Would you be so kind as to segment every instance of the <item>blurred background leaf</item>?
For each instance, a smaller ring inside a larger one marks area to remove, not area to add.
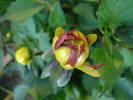
[[[133,84],[132,86],[133,83],[129,80],[128,80],[125,78],[122,78],[118,79],[118,80],[114,88],[114,93],[113,93],[117,98],[119,100],[132,100],[133,98]]]
[[[73,8],[74,13],[78,14],[78,21],[81,28],[81,29],[86,30],[90,30],[98,28],[98,23],[97,18],[96,20],[93,10],[94,12],[94,9],[91,5],[90,3],[79,3],[78,5]]]
[[[120,45],[122,45],[124,47],[129,48],[133,48],[133,43],[132,45],[133,41],[133,36],[132,38],[133,34],[133,29],[131,28],[124,28],[123,30],[117,31],[119,32],[115,35],[121,40],[119,41]]]
[[[3,45],[2,40],[0,40],[0,70],[1,70],[3,66],[4,58]]]
[[[16,0],[8,0],[4,1],[6,0],[1,0],[0,3],[1,7],[0,5],[0,15],[2,15],[6,12],[7,8],[10,4],[11,3]]]
[[[96,89],[100,89],[101,88],[100,84],[101,84],[99,79],[97,78],[96,78],[86,75],[83,74],[82,77],[82,83],[84,88],[89,95],[93,93]]]
[[[133,53],[129,50],[125,48],[121,48],[120,52],[124,59],[124,65],[127,66],[133,66],[133,62],[132,61],[133,57]]]
[[[61,26],[65,26],[66,22],[65,16],[63,11],[60,5],[60,2],[58,1],[54,3],[50,9],[49,22],[49,26],[54,27]]]
[[[94,2],[99,2],[101,0],[87,0],[85,1]]]
[[[99,8],[98,13],[97,11],[97,16],[99,20],[100,27],[103,28],[111,28],[109,29],[115,28],[123,24],[129,23],[130,22],[131,24],[133,17],[132,12],[133,14],[133,7],[132,9],[133,3],[133,1],[131,0],[125,0],[127,1],[123,0],[103,0],[103,1],[100,7]]]
[[[44,6],[45,5],[38,4],[33,0],[18,0],[14,2],[13,2],[9,8],[8,9],[6,14],[4,14],[6,15],[2,17],[1,20],[11,20],[15,21],[22,22],[26,21],[27,19],[40,11]]]
[[[27,92],[29,88],[29,86],[25,85],[21,84],[23,85],[18,85],[14,90],[14,95],[15,93],[13,100],[24,100],[26,96]]]

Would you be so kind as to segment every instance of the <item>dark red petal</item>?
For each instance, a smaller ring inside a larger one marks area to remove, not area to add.
[[[86,67],[90,67],[94,69],[98,69],[104,66],[105,66],[105,64],[101,64],[99,65],[95,65],[97,66],[90,65]]]
[[[75,49],[72,49],[71,55],[70,56],[67,62],[67,64],[71,64],[69,65],[74,66],[76,64],[77,58],[77,53]]]
[[[55,44],[54,49],[56,49],[60,47],[64,41],[66,36],[66,31],[65,33],[61,35],[58,39]]]
[[[72,30],[66,33],[69,34],[74,34],[72,33],[76,31],[77,30]]]
[[[76,40],[82,40],[81,36],[78,34],[78,36],[76,36]]]
[[[77,32],[78,36],[72,33],[76,32],[76,30],[72,30],[68,32],[67,31],[67,35],[72,35],[76,38],[72,40],[82,40],[81,36],[80,36]]]
[[[86,36],[86,39],[89,44],[91,41],[89,36]]]
[[[66,35],[65,41],[66,40],[75,40],[76,37],[73,35],[68,35],[70,34]]]
[[[80,56],[84,51],[85,53],[85,44],[81,45]]]

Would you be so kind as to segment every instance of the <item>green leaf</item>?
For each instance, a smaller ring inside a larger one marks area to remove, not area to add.
[[[13,22],[12,22],[11,26],[11,30],[13,34],[13,40],[14,40],[17,45],[18,43],[18,46],[26,44],[30,47],[32,48],[36,46],[35,43],[35,42],[37,38],[36,28],[35,25],[34,20],[35,19],[31,18],[29,19],[23,23]]]
[[[42,30],[41,31],[37,33],[36,30],[36,28],[35,23],[33,18],[31,18],[29,19],[23,23],[12,22],[11,27],[12,27],[12,31],[14,34],[13,33],[13,38],[17,45],[18,43],[18,45],[27,44],[31,49],[35,48],[38,48],[42,50],[43,51],[44,51],[49,48],[51,48],[50,39],[49,34],[45,32]]]
[[[78,19],[81,30],[82,29],[86,31],[91,30],[98,28],[98,23],[96,19],[92,18],[90,18],[79,16]]]
[[[115,98],[108,96],[103,96],[105,95],[101,96],[102,97],[95,99],[98,100],[117,100]]]
[[[43,60],[42,60],[40,56],[33,56],[33,62],[34,60],[33,65],[34,67],[43,68],[44,66]]]
[[[21,84],[21,85],[16,86],[14,90],[14,96],[13,100],[25,100],[25,98],[27,94],[28,90],[30,87],[26,85]]]
[[[2,48],[0,48],[0,69],[2,69],[3,65],[4,57],[4,53]]]
[[[35,98],[39,98],[36,100],[42,100],[42,98],[43,98],[50,95],[51,94],[53,94],[52,85],[51,87],[50,80],[49,79],[45,79],[41,80],[40,78],[35,78],[33,82],[32,80],[32,87],[29,91],[31,95]]]
[[[11,28],[13,33],[15,34],[19,34],[26,35],[22,37],[26,37],[26,36],[30,38],[36,38],[36,28],[35,23],[33,18],[31,18],[29,19],[23,23],[13,22],[12,21]]]
[[[92,53],[91,57],[93,58],[94,62],[95,65],[104,64],[106,65],[99,69],[100,73],[101,72],[104,84],[104,87],[102,88],[106,89],[110,89],[116,81],[121,74],[121,73],[123,70],[123,66],[122,62],[121,58],[122,59],[118,51],[118,50],[113,49],[113,53],[111,57],[106,50],[107,49],[101,48],[95,48]]]
[[[120,30],[119,34],[116,34],[117,36],[120,40],[119,44],[120,42],[120,46],[121,45],[128,48],[133,48],[133,36],[132,38],[133,34],[133,30],[131,29],[122,29],[124,30]]]
[[[73,70],[63,70],[58,79],[57,80],[57,85],[58,87],[62,87],[66,85],[70,80]]]
[[[74,86],[70,87],[71,86],[67,86],[66,88],[65,86],[65,92],[67,99],[65,100],[80,100],[81,94],[78,88]],[[82,99],[81,98],[81,100],[82,100]]]
[[[4,54],[3,49],[2,40],[0,40],[0,71],[2,69],[4,60]],[[1,33],[0,35],[1,37]]]
[[[133,84],[132,86],[133,82],[130,82],[132,81],[125,79],[127,78],[120,78],[117,82],[114,88],[114,93],[115,97],[119,98],[119,100],[132,100],[133,98]]]
[[[63,90],[62,90],[60,91],[55,95],[52,95],[48,96],[46,100],[69,100],[65,98],[65,94]],[[71,100],[72,100],[72,99],[71,98]]]
[[[127,66],[133,66],[133,60],[132,62],[133,58],[133,53],[129,50],[125,48],[121,48],[120,51],[120,52],[124,59],[124,65]]]
[[[133,22],[133,13],[132,15],[133,11],[133,0],[103,0],[102,4],[101,4],[97,13],[97,15],[99,22],[101,28],[111,28],[109,29],[115,28],[122,24],[124,24],[128,22]]]
[[[50,48],[51,48],[50,39],[49,34],[45,32],[41,31],[37,34],[37,38],[39,46],[41,50],[45,51]]]
[[[30,17],[37,13],[43,8],[44,8],[44,5],[39,4],[37,3],[33,0],[17,0],[17,1],[12,3],[8,9],[6,14],[0,19],[3,20],[11,20],[20,22],[24,22],[26,20]]]
[[[98,28],[98,22],[95,17],[94,14],[93,10],[95,9],[88,3],[81,3],[79,4],[73,8],[74,13],[78,14],[79,15],[78,18],[79,24],[82,29],[85,30],[95,29]]]
[[[33,89],[29,89],[28,92],[30,94],[34,97],[35,100],[39,100],[37,93],[37,91],[36,90],[32,88]]]
[[[91,3],[79,3],[78,5],[73,8],[74,13],[79,14],[77,15],[85,16],[94,17],[93,9],[91,5],[89,4]]]
[[[60,2],[56,1],[58,2],[55,2],[51,8],[49,18],[49,24],[51,27],[64,26],[66,23],[66,21],[64,13],[60,5]]]
[[[50,78],[52,85],[53,88],[55,93],[57,93],[57,81],[63,71],[63,70],[60,65],[56,65],[58,66],[55,66],[52,70],[50,77]]]
[[[36,2],[42,4],[47,4],[45,5],[50,4],[51,1],[49,0],[33,0]]]
[[[98,78],[92,77],[88,75],[84,74],[82,76],[82,83],[84,88],[87,92],[88,93],[92,93],[95,89],[99,89],[100,87],[100,80],[99,82]]]
[[[85,1],[93,2],[97,2],[97,3],[101,0],[87,0]]]
[[[0,6],[1,4],[0,9],[0,15],[3,15],[6,11],[7,7],[9,6],[11,2],[16,1],[14,0],[5,0],[7,1],[3,0],[0,0]]]

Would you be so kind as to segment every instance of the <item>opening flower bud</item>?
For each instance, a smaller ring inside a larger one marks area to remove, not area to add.
[[[15,52],[15,57],[17,62],[21,64],[25,65],[31,62],[32,60],[31,50],[27,47],[25,46],[21,47]]]
[[[55,33],[55,37],[53,39],[52,47],[56,58],[62,67],[68,69],[72,69],[78,66],[80,66],[84,63],[88,56],[89,52],[88,43],[86,38],[83,33],[80,32],[76,30],[71,30],[73,31],[66,32],[60,27],[56,29]]]
[[[95,65],[91,65],[87,62],[85,62],[89,54],[89,46],[94,43],[97,39],[97,35],[95,34],[90,34],[86,36],[84,36],[84,34],[76,30],[74,30],[67,32],[62,29],[64,28],[58,27],[55,31],[55,35],[53,39],[52,45],[52,49],[54,54],[56,58],[56,60],[43,70],[41,77],[42,78],[44,78],[50,75],[54,67],[54,63],[58,64],[58,63],[64,68],[61,73],[59,77],[57,79],[57,86],[61,87],[67,84],[69,81],[73,71],[72,69],[76,68],[77,69],[81,71],[94,77],[100,77],[101,75],[99,71],[96,69],[100,68],[106,64]]]

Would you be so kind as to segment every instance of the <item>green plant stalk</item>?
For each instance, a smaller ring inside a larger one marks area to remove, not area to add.
[[[109,37],[105,32],[104,36],[105,48],[106,46],[107,52],[108,52],[110,56],[112,56],[113,50],[112,46],[112,42],[109,38]]]
[[[109,72],[112,73],[117,73],[113,63],[113,47],[112,42],[109,37],[110,37],[109,32],[105,31],[107,32],[104,32],[104,45],[107,52],[106,51],[107,55],[106,54],[107,58],[106,56],[107,59],[105,59],[108,64],[107,66],[109,67],[111,71]],[[102,92],[100,96],[102,96],[103,95],[107,88],[104,88],[104,86]],[[113,75],[112,77],[113,77],[111,80],[112,81],[113,81],[117,78],[114,78],[117,77]],[[110,92],[111,92],[111,88],[110,88],[107,86]],[[108,70],[108,69],[109,68],[105,69]],[[107,84],[105,85],[110,85],[108,84]],[[107,76],[106,78],[108,78]],[[111,85],[110,87],[112,87]],[[111,34],[112,34],[112,33],[111,32]],[[107,75],[108,75],[108,74],[107,73]],[[107,81],[107,83],[108,83],[108,82]],[[112,82],[111,81],[111,83],[112,83]]]
[[[0,89],[4,91],[9,94],[12,94],[13,96],[13,92],[10,91],[0,86]]]

